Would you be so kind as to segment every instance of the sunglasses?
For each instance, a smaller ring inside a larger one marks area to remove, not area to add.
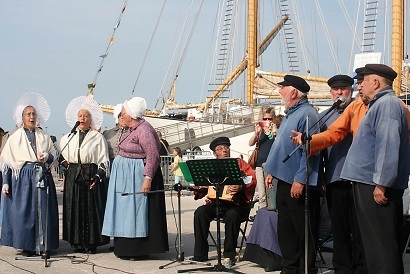
[[[271,120],[269,121],[273,120],[273,118],[263,117],[265,118],[261,118],[266,121],[267,120]]]

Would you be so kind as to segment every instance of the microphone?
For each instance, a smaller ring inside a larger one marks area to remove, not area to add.
[[[336,108],[338,108],[342,106],[343,107],[346,103],[346,98],[344,96],[340,96],[336,102],[334,102],[334,104],[329,108],[325,114],[325,116],[335,109]]]
[[[79,125],[80,125],[80,121],[77,121],[70,132],[69,136],[71,136],[73,133],[75,135],[76,134],[76,130]]]

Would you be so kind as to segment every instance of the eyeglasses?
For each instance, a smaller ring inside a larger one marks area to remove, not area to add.
[[[219,152],[220,151],[226,150],[230,150],[230,147],[228,146],[218,146],[218,147],[214,150]]]
[[[261,119],[265,120],[269,120],[272,121],[273,119],[274,118],[265,117]]]

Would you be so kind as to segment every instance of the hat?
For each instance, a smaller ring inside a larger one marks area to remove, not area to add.
[[[125,101],[123,104],[127,114],[131,116],[132,119],[142,118],[145,113],[146,109],[146,102],[144,98],[138,97],[134,97],[130,99]]]
[[[209,146],[212,151],[215,151],[215,148],[219,145],[220,145],[224,144],[229,146],[231,145],[230,140],[228,137],[218,137],[212,141]]]
[[[302,78],[297,76],[291,75],[287,75],[285,76],[284,77],[284,81],[277,83],[278,85],[287,86],[292,86],[304,93],[308,93],[310,89],[310,87],[308,83]]]
[[[89,111],[91,115],[92,121],[92,128],[97,130],[100,129],[103,122],[103,113],[101,108],[97,102],[92,98],[88,96],[81,96],[73,99],[68,105],[66,109],[66,121],[70,128],[71,128],[76,124],[77,120],[78,113],[81,109],[85,109]]]
[[[115,105],[115,106],[113,110],[113,116],[115,120],[115,123],[118,124],[118,117],[122,110],[122,108],[123,104],[119,104]]]
[[[364,75],[363,72],[365,71],[365,67],[360,67],[355,70],[356,74],[357,75],[352,78],[358,80],[362,80],[364,79]]]
[[[397,77],[397,73],[390,67],[386,65],[382,64],[366,64],[363,73],[363,75],[374,74],[381,76],[392,81]]]
[[[354,82],[353,78],[347,75],[336,75],[327,80],[328,85],[332,88],[341,87],[353,86],[352,85]]]
[[[22,114],[24,110],[27,106],[32,106],[36,110],[37,116],[37,122],[41,124],[46,122],[50,116],[50,109],[48,104],[44,97],[37,93],[33,92],[28,92],[24,94],[17,102],[14,109],[13,116],[16,125],[18,126],[22,125]]]

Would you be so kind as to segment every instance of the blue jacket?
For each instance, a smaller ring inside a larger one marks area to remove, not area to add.
[[[390,87],[377,93],[375,97],[369,104],[369,108],[360,125],[347,156],[342,172],[341,177],[348,180],[371,185],[380,185],[391,188],[398,189],[405,189],[408,185],[408,164],[409,158],[408,127],[405,112],[400,100]]]
[[[264,171],[270,174],[274,177],[287,183],[291,184],[295,181],[304,184],[306,183],[306,151],[303,145],[300,149],[299,149],[284,163],[282,162],[297,146],[290,140],[291,130],[295,130],[299,132],[305,132],[306,128],[306,117],[309,116],[309,128],[318,121],[318,114],[315,108],[311,105],[309,103],[306,97],[304,97],[296,104],[287,110],[286,115],[283,119],[276,135],[275,141],[272,145],[267,159]],[[309,185],[315,186],[317,185],[319,162],[319,155],[316,154],[309,157]],[[312,134],[315,129],[311,129],[308,133]]]

